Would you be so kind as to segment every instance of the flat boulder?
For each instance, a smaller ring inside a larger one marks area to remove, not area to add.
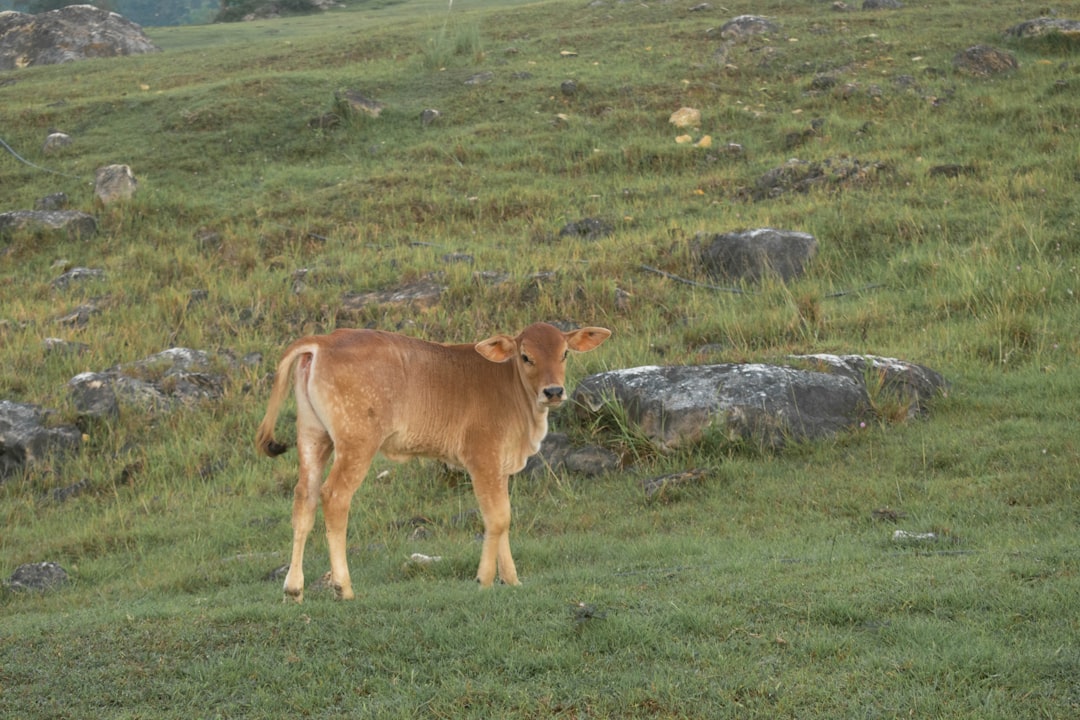
[[[605,372],[584,378],[578,385],[572,397],[577,415],[588,422],[612,412],[630,423],[661,450],[697,443],[718,430],[730,441],[748,441],[771,448],[828,437],[856,427],[875,413],[874,398],[895,397],[910,418],[926,410],[931,399],[947,392],[948,385],[943,377],[932,369],[897,359],[872,356],[819,354],[792,357],[806,367],[750,363],[683,366],[646,366]]]
[[[826,437],[856,425],[871,406],[864,386],[852,378],[840,375],[764,364],[717,364],[690,366],[647,366],[611,371],[587,377],[579,383],[572,397],[580,418],[592,419],[608,410],[607,403],[616,403],[626,417],[659,449],[671,449],[703,440],[711,430],[720,430],[731,441],[747,440],[778,448],[792,440],[802,441]]]

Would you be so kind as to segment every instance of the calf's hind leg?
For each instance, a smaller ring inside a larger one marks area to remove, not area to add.
[[[290,564],[284,585],[284,599],[299,603],[303,601],[304,580],[303,563],[305,544],[312,528],[319,499],[319,491],[324,469],[333,447],[330,437],[324,430],[298,432],[297,441],[299,460],[299,479],[294,491],[292,515],[293,539]]]
[[[377,450],[377,446],[366,447],[360,442],[350,443],[348,451],[344,452],[338,448],[328,477],[321,490],[321,495],[328,542],[331,571],[331,581],[338,599],[351,601],[354,597],[347,561],[347,525],[352,496],[362,483]]]

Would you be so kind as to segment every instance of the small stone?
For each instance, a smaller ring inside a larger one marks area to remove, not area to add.
[[[61,566],[52,561],[20,565],[4,584],[10,591],[37,591],[41,592],[61,587],[68,582],[68,574]]]
[[[694,127],[699,127],[701,123],[701,114],[700,110],[694,108],[683,107],[671,114],[669,122],[679,129]]]

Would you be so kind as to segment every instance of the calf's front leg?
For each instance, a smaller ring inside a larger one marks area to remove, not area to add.
[[[508,490],[508,476],[473,474],[473,488],[479,504],[485,528],[485,532],[477,575],[477,580],[482,588],[488,588],[492,586],[497,572],[502,581],[509,585],[520,585],[509,542],[509,530],[511,518],[511,509]]]

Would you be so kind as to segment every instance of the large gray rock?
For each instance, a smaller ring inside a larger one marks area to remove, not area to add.
[[[0,70],[11,70],[30,66],[56,64],[92,58],[121,56],[160,51],[147,37],[140,26],[117,14],[89,5],[72,5],[36,15],[16,12],[0,12]]]
[[[771,447],[781,447],[790,440],[798,441],[824,437],[856,425],[869,409],[869,400],[864,385],[847,376],[761,364],[719,364],[696,366],[648,366],[607,372],[587,377],[578,384],[573,396],[579,415],[590,418],[606,411],[605,404],[613,400],[645,436],[663,450],[701,440],[712,427],[723,431],[729,438],[755,441]]]
[[[891,358],[871,356],[818,354],[794,357],[811,369],[761,364],[729,364],[660,367],[651,366],[612,371],[587,377],[579,383],[572,397],[579,416],[589,420],[614,408],[662,450],[702,440],[711,430],[719,430],[732,440],[749,440],[768,447],[782,447],[786,442],[818,439],[854,427],[874,412],[874,403],[882,404],[885,396],[896,398],[909,417],[924,411],[931,399],[947,392],[947,383],[940,374],[926,367]],[[867,383],[873,383],[871,396]]]
[[[35,463],[76,450],[81,443],[82,433],[74,426],[49,427],[46,422],[49,412],[37,406],[0,400],[0,482]]]

